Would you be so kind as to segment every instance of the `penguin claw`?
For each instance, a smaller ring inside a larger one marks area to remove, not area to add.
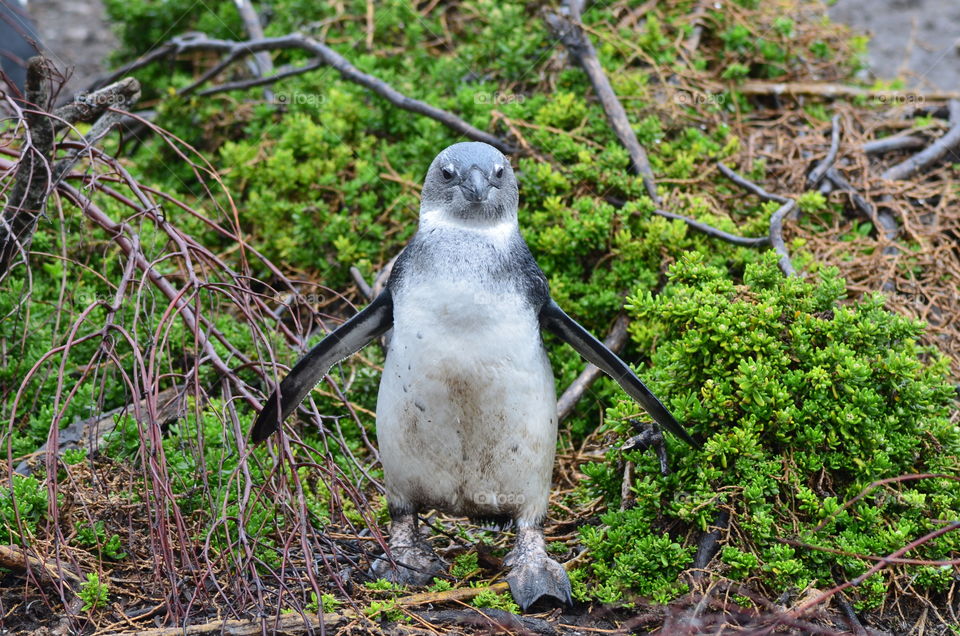
[[[423,543],[419,543],[411,546],[390,546],[395,566],[386,555],[375,561],[370,570],[371,575],[378,578],[383,578],[393,583],[415,586],[423,586],[433,582],[433,578],[443,575],[446,571],[446,563],[436,555],[430,547]]]
[[[550,596],[567,605],[572,605],[571,586],[569,577],[561,565],[544,554],[538,554],[527,559],[513,567],[506,577],[512,596],[524,612],[539,599],[545,596]]]

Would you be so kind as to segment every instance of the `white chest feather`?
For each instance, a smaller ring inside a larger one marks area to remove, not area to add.
[[[408,273],[394,295],[394,327],[380,389],[377,410],[378,437],[389,499],[418,508],[436,508],[456,513],[480,516],[507,515],[536,521],[545,513],[555,449],[556,427],[556,400],[553,375],[540,337],[538,316],[517,285],[491,282],[480,272],[460,272],[451,278],[448,272],[428,270]]]

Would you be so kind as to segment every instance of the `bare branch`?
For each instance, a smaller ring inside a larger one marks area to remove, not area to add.
[[[250,0],[233,0],[243,21],[248,35],[250,39],[262,39],[265,35],[258,15],[252,5]],[[262,77],[271,74],[273,67],[272,61],[269,53],[262,51],[254,55],[258,69],[258,75]]]
[[[641,177],[650,198],[658,205],[662,202],[657,192],[655,178],[646,153],[639,142],[622,105],[615,93],[605,73],[590,39],[584,32],[579,19],[579,7],[572,1],[569,18],[556,13],[546,13],[545,19],[549,27],[560,40],[587,75],[602,105],[613,130],[631,157],[631,172]]]
[[[747,81],[737,87],[737,91],[745,95],[764,95],[817,96],[827,98],[857,98],[880,99],[888,102],[921,104],[960,98],[960,92],[931,92],[921,93],[914,91],[871,90],[847,85],[816,82],[788,82],[782,83],[759,81]]]
[[[717,165],[720,171],[729,179],[737,185],[746,190],[758,196],[763,200],[774,201],[783,204],[790,200],[786,197],[773,193],[767,191],[757,184],[750,181],[722,163],[718,161]]]
[[[663,217],[683,221],[689,226],[711,237],[723,240],[736,245],[747,247],[754,247],[769,244],[769,237],[741,237],[713,227],[709,225],[686,216],[656,208],[653,213]]]
[[[26,99],[31,108],[25,111],[28,139],[22,151],[12,187],[7,199],[7,204],[0,215],[0,278],[6,273],[15,254],[20,253],[25,257],[24,246],[30,241],[37,222],[44,211],[50,179],[50,159],[52,154],[54,131],[49,116],[45,111],[49,95],[47,80],[50,75],[49,62],[40,55],[29,59],[27,70]]]
[[[770,223],[770,228],[769,241],[771,245],[780,256],[779,263],[780,268],[786,276],[796,276],[796,271],[791,262],[789,253],[785,245],[782,235],[784,218],[793,210],[796,204],[795,200],[789,200],[784,204],[771,216]]]
[[[90,93],[75,96],[72,102],[56,109],[53,114],[54,120],[54,130],[58,131],[72,124],[79,122],[91,123],[102,115],[108,108],[116,106],[121,108],[133,103],[140,97],[140,84],[136,79],[128,77]]]
[[[305,65],[285,65],[278,68],[274,74],[250,79],[236,81],[212,86],[197,92],[197,96],[206,96],[236,90],[241,90],[274,83],[283,79],[315,70],[324,66],[323,61],[313,60]]]
[[[824,177],[826,173],[833,165],[836,159],[838,153],[840,140],[840,116],[837,114],[832,117],[832,138],[830,148],[826,156],[809,174],[807,180],[807,188],[815,188]]]
[[[120,110],[126,110],[140,98],[139,82],[129,77],[129,81],[124,81],[107,88],[124,84],[125,89],[112,95],[119,100],[118,109],[112,109],[102,114],[83,138],[83,147],[73,149],[68,156],[58,162],[55,166],[53,172],[53,187],[57,185],[68,171],[78,162],[83,152],[91,148],[111,131],[113,127],[119,125],[127,115]]]
[[[467,138],[487,143],[508,154],[515,152],[514,147],[492,134],[479,130],[462,119],[448,112],[404,95],[385,82],[359,70],[333,49],[310,37],[299,34],[291,34],[280,37],[253,39],[246,41],[223,40],[210,38],[200,32],[174,37],[150,57],[149,62],[168,55],[200,51],[213,51],[225,54],[223,59],[194,82],[177,92],[182,95],[189,95],[238,60],[261,51],[286,50],[297,49],[306,51],[316,56],[316,63],[332,67],[346,80],[360,85],[385,99],[398,108],[431,118]],[[145,60],[140,60],[120,71],[126,71],[143,66]],[[296,73],[290,68],[285,76],[275,75],[270,79],[276,80]]]
[[[900,150],[905,150],[916,149],[924,147],[925,143],[923,139],[911,134],[897,135],[879,139],[865,143],[861,147],[861,151],[867,154],[880,154]]]
[[[951,107],[951,129],[929,147],[904,161],[888,169],[880,177],[887,180],[905,180],[917,173],[924,170],[940,160],[948,153],[960,146],[960,122],[955,121],[954,112],[960,110],[960,105],[957,105],[956,100],[952,100]]]

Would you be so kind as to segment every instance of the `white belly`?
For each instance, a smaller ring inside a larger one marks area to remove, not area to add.
[[[434,281],[417,286],[406,285],[394,299],[394,328],[381,382],[377,407],[377,430],[389,501],[418,509],[435,509],[472,516],[508,516],[532,522],[540,520],[546,512],[556,444],[556,395],[553,375],[541,339],[535,311],[517,294],[495,294],[469,291],[464,285]]]

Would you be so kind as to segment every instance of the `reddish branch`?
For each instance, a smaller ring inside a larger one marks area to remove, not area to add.
[[[27,100],[33,106],[24,113],[27,126],[27,143],[21,152],[13,187],[0,220],[0,277],[6,272],[14,255],[22,250],[29,242],[39,218],[43,212],[48,192],[80,158],[82,149],[88,149],[105,136],[120,119],[120,113],[110,107],[124,108],[136,101],[140,94],[139,84],[135,79],[127,78],[89,94],[76,97],[72,102],[59,108],[52,114],[45,111],[48,94],[47,80],[51,69],[47,60],[39,56],[31,59],[28,66]],[[78,122],[96,122],[84,139],[84,145],[51,168],[55,132]]]

